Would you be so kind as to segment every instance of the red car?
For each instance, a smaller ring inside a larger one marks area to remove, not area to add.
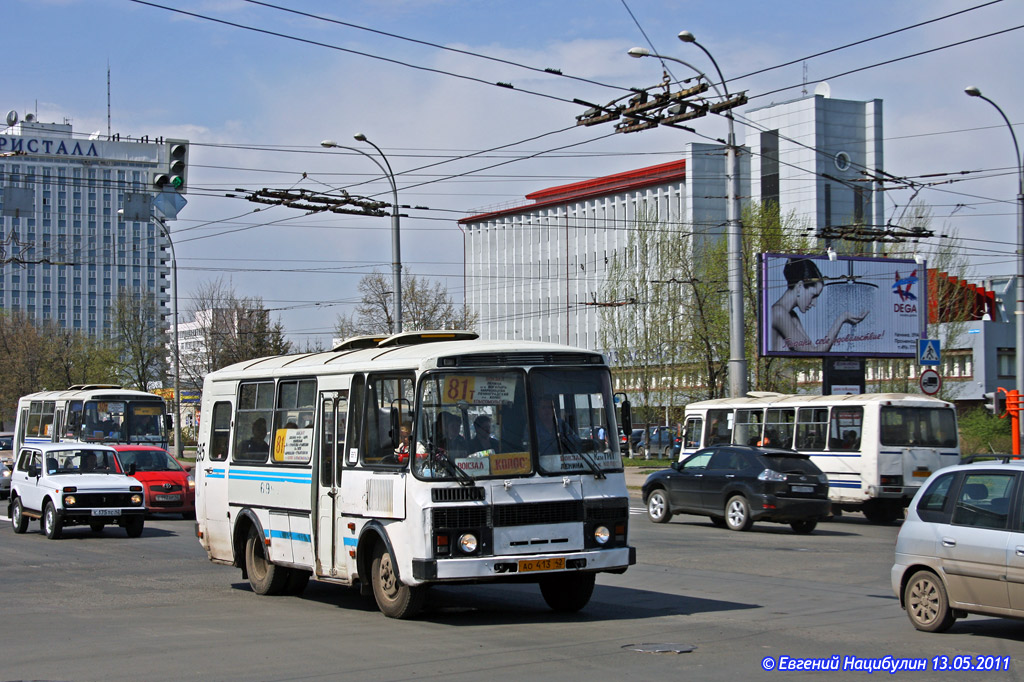
[[[135,445],[112,445],[118,453],[120,468],[127,471],[132,464],[136,467],[133,477],[144,486],[146,512],[180,513],[184,519],[195,519],[195,485],[191,467],[182,465],[164,449],[155,446]]]

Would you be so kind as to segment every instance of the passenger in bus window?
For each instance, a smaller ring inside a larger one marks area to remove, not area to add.
[[[408,462],[410,449],[410,429],[406,426],[401,426],[400,431],[399,445],[395,450],[395,455],[399,464],[405,465]]]
[[[268,444],[265,439],[267,434],[266,418],[260,417],[253,422],[252,427],[252,437],[242,442],[241,449],[241,453],[266,453],[269,449]]]
[[[457,415],[447,412],[442,412],[440,416],[442,423],[442,434],[441,447],[450,455],[465,455],[468,451],[468,445],[466,439],[460,434],[461,428],[460,419]]]
[[[473,421],[475,432],[473,438],[469,441],[468,448],[468,452],[478,452],[486,450],[492,450],[496,452],[499,450],[499,442],[491,435],[492,425],[492,420],[490,416],[486,415],[480,415]]]
[[[870,311],[866,309],[858,312],[842,311],[832,324],[824,338],[817,342],[810,339],[801,320],[796,313],[796,309],[806,316],[815,305],[824,288],[824,278],[812,260],[806,258],[788,259],[783,271],[787,284],[787,289],[771,307],[772,340],[771,345],[773,350],[785,350],[810,353],[828,352],[834,344],[843,326],[847,323],[855,325],[864,319]]]

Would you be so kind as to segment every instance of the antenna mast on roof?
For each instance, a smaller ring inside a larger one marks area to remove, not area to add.
[[[107,98],[108,140],[111,140],[111,91],[110,68],[108,60],[107,77]]]
[[[802,93],[805,97],[808,93],[807,87],[808,77],[808,72],[807,63],[805,60],[803,63],[803,84]]]

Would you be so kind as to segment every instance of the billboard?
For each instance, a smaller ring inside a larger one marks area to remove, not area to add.
[[[916,357],[918,339],[922,338],[924,316],[927,312],[926,283],[926,265],[910,260],[861,257],[842,257],[832,260],[825,256],[765,253],[761,255],[760,322],[760,355],[765,356],[806,357]]]

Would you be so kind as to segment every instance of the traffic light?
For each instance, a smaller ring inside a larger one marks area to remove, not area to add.
[[[185,193],[187,189],[188,149],[188,142],[184,140],[167,140],[166,147],[167,171],[157,171],[153,177],[153,186],[155,190],[173,189],[180,193]]]
[[[994,416],[1001,417],[1006,414],[1006,392],[1002,390],[995,391],[984,394],[985,404],[985,409]]]

